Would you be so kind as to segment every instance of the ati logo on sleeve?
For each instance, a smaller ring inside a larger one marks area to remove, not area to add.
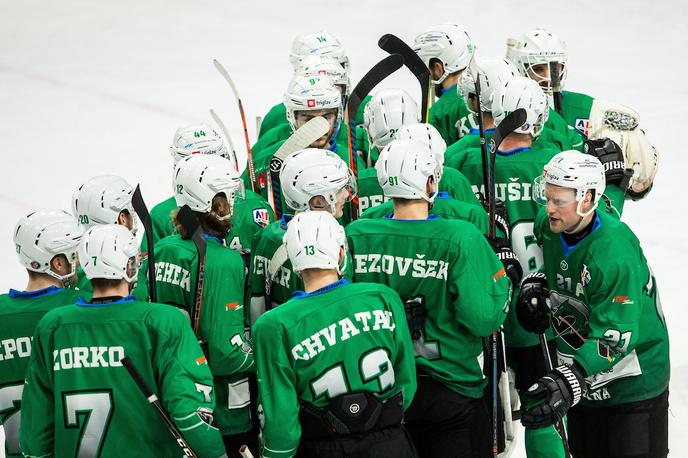
[[[588,138],[590,125],[589,119],[578,118],[575,120],[575,124],[574,126],[576,130]]]
[[[270,221],[269,214],[268,210],[264,208],[253,209],[253,219],[256,224],[260,227],[264,227],[268,225]]]

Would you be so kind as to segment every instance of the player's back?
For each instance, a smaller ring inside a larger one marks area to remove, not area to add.
[[[39,423],[50,408],[54,416],[54,449],[61,456],[174,456],[180,454],[180,449],[154,410],[145,399],[120,361],[128,356],[145,381],[158,396],[173,418],[179,418],[181,413],[192,414],[201,406],[212,407],[201,394],[197,399],[183,394],[185,390],[195,394],[196,390],[190,378],[211,388],[212,381],[205,362],[188,326],[188,321],[179,310],[165,305],[133,301],[130,297],[103,304],[82,302],[49,312],[39,324],[34,344],[37,354],[26,380],[33,385],[28,393],[44,392],[55,400],[52,406],[37,402],[24,412],[24,423]],[[31,454],[36,450],[45,450],[46,445],[39,436],[28,438]],[[181,378],[172,377],[181,368],[195,377]],[[28,424],[27,431],[42,429]],[[172,397],[178,401],[173,406],[167,404]]]
[[[413,358],[403,354],[402,349],[404,345],[410,346],[410,341],[400,342],[403,338],[408,339],[408,331],[403,308],[397,293],[382,285],[367,283],[350,283],[343,279],[314,293],[298,293],[288,302],[260,317],[253,328],[257,341],[257,353],[264,353],[267,358],[271,350],[260,347],[262,343],[280,341],[286,348],[295,379],[295,388],[299,398],[319,408],[325,407],[330,399],[345,392],[368,391],[386,398],[398,392],[400,386],[405,389],[404,397],[406,406],[410,403],[415,389],[415,374]],[[281,359],[270,362],[281,366]],[[393,366],[402,365],[397,371]]]
[[[83,292],[51,286],[47,288],[30,292],[12,290],[7,294],[0,296],[0,341],[2,345],[0,349],[0,424],[5,428],[5,452],[7,456],[20,456],[19,439],[20,405],[26,371],[32,349],[32,340],[37,324],[46,313],[54,308],[74,303]]]

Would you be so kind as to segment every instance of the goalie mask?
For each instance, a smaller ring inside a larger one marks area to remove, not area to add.
[[[507,50],[506,57],[515,64],[521,75],[536,80],[543,88],[547,94],[563,90],[567,74],[566,64],[568,55],[566,43],[555,34],[543,29],[539,28],[530,31],[517,39],[512,38],[507,40]],[[552,64],[559,64],[558,87],[553,87],[551,73]]]

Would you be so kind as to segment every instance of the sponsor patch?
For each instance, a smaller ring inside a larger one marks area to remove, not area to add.
[[[568,269],[568,263],[564,260],[563,259],[560,263],[560,269],[564,271]]]
[[[312,108],[314,108],[316,105],[316,103],[314,99],[308,99],[307,102],[307,107]]]
[[[574,126],[576,130],[587,137],[588,137],[590,125],[589,119],[582,118],[578,118],[575,120],[575,124]]]
[[[585,287],[590,283],[591,279],[591,275],[589,270],[586,264],[583,264],[583,268],[581,272],[581,283],[583,287]]]
[[[616,303],[621,303],[625,305],[628,305],[633,304],[633,301],[628,298],[628,296],[624,295],[620,296],[614,296],[613,298],[613,302]]]
[[[497,281],[507,273],[503,267],[501,270],[496,273],[492,276],[493,281]]]
[[[205,356],[202,356],[198,358],[197,357],[196,362],[197,366],[206,365],[207,365],[207,361]]]
[[[235,310],[239,308],[239,305],[237,301],[226,304],[226,310]]]
[[[253,218],[255,223],[260,227],[264,227],[268,225],[270,221],[268,209],[264,208],[253,209]]]

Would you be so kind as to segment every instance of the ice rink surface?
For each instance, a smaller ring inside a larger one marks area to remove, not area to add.
[[[164,0],[100,2],[67,0],[57,2],[0,0],[0,215],[0,260],[0,291],[24,288],[27,277],[17,263],[10,235],[16,220],[23,214],[40,207],[69,208],[72,191],[89,176],[106,173],[119,174],[132,183],[139,182],[150,206],[171,195],[171,162],[167,148],[177,127],[209,118],[208,108],[215,108],[228,124],[238,151],[245,151],[240,119],[229,89],[214,69],[210,59],[219,57],[232,75],[241,92],[249,120],[251,141],[256,140],[254,119],[280,100],[292,73],[287,56],[294,35],[325,28],[339,38],[349,53],[354,83],[386,53],[376,48],[378,37],[392,32],[409,42],[425,27],[442,21],[465,24],[482,56],[504,55],[506,39],[538,26],[557,32],[567,41],[570,54],[567,89],[630,105],[641,114],[641,124],[660,151],[660,168],[652,193],[641,202],[627,202],[623,218],[637,234],[656,275],[670,331],[673,372],[671,390],[670,443],[673,457],[688,456],[688,335],[682,321],[688,317],[685,288],[688,247],[688,204],[680,187],[688,181],[688,161],[682,152],[683,123],[688,117],[688,89],[686,83],[688,37],[684,22],[688,7],[682,0],[664,0],[650,3],[624,0],[557,2],[543,0],[490,2],[316,1],[218,1],[188,2]],[[402,70],[383,85],[404,87],[418,98],[420,92],[410,73]],[[513,456],[525,456],[520,448]]]

